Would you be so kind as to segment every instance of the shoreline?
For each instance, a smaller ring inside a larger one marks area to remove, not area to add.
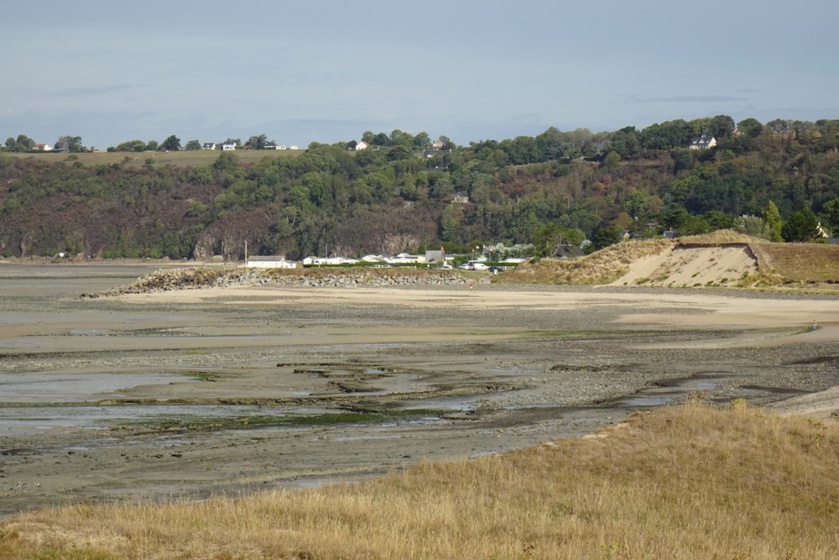
[[[25,436],[0,431],[2,516],[37,507],[82,502],[192,497],[300,486],[402,469],[420,462],[475,457],[587,434],[619,422],[631,413],[697,396],[713,403],[741,398],[776,411],[803,409],[827,419],[839,409],[839,375],[832,360],[839,331],[839,302],[834,297],[750,295],[736,291],[620,288],[616,289],[480,285],[452,288],[324,288],[228,287],[80,299],[83,291],[121,285],[135,277],[136,267],[79,268],[59,277],[27,273],[1,276],[6,297],[0,305],[7,319],[0,323],[0,373],[6,384],[0,415],[10,425],[27,427]],[[32,398],[30,410],[10,404]],[[806,330],[815,318],[818,331]]]

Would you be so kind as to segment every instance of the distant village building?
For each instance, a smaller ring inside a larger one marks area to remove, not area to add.
[[[35,147],[37,150],[46,151],[51,151],[54,149],[48,144],[36,144]]]
[[[363,150],[368,148],[368,143],[362,140],[356,144],[355,149],[357,151]]]
[[[439,264],[437,265],[445,264],[445,250],[441,248],[440,250],[427,250],[425,253],[425,263],[428,264]]]
[[[247,258],[246,267],[249,268],[262,268],[266,269],[277,268],[296,268],[297,263],[292,261],[286,261],[284,256],[251,256]]]
[[[455,195],[452,201],[454,203],[464,204],[468,204],[470,201],[469,197],[467,193],[463,191],[458,191]]]
[[[216,143],[209,142],[203,144],[202,147],[203,150],[213,150],[217,149],[217,147]]]
[[[713,136],[703,135],[699,137],[692,139],[690,144],[689,149],[694,150],[701,150],[713,148],[717,145],[717,141]]]
[[[231,143],[226,143],[222,144],[222,150],[225,151],[231,151],[236,150],[237,146],[237,143],[233,142]]]

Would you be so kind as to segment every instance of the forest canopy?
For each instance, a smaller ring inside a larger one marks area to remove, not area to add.
[[[839,230],[839,121],[735,120],[723,116],[657,123],[641,130],[630,127],[611,132],[549,129],[537,135],[500,140],[481,140],[459,147],[444,136],[434,143],[426,132],[363,132],[361,139],[327,145],[314,143],[294,157],[269,157],[244,162],[240,151],[218,152],[207,165],[157,165],[151,157],[141,166],[127,165],[128,159],[104,164],[57,153],[52,159],[21,155],[18,140],[28,145],[28,137],[11,138],[0,155],[0,255],[12,257],[65,253],[90,258],[127,257],[205,258],[217,254],[229,259],[242,258],[246,241],[252,254],[279,254],[295,260],[311,255],[352,257],[370,253],[389,254],[446,246],[451,252],[492,244],[533,244],[534,255],[552,255],[562,244],[596,249],[627,237],[654,237],[670,230],[681,236],[730,227],[776,241],[814,241]],[[241,149],[271,146],[263,134],[241,145]],[[184,150],[174,134],[159,144],[167,149]],[[62,137],[69,148],[80,149],[79,137]],[[697,138],[713,139],[715,145],[696,149]],[[129,152],[138,150],[139,140],[119,146]],[[199,149],[199,141],[189,141],[190,150]]]

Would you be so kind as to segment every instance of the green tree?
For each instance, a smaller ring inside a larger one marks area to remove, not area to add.
[[[27,136],[22,134],[15,139],[14,151],[21,152],[27,152],[33,150],[35,146],[35,141]]]
[[[180,139],[176,135],[172,135],[165,139],[162,144],[161,142],[160,148],[167,151],[177,151],[180,149],[181,145]]]
[[[763,130],[763,126],[760,122],[753,118],[748,118],[738,122],[738,130],[747,137],[754,138],[759,137]]]
[[[119,152],[143,152],[146,148],[146,143],[141,140],[131,140],[118,144],[114,149],[114,151]]]
[[[413,139],[413,145],[414,149],[421,150],[428,148],[431,144],[431,139],[427,132],[419,132]]]
[[[202,147],[201,143],[197,140],[191,140],[187,142],[185,146],[186,150],[191,151],[197,151],[202,149]]]
[[[251,136],[244,145],[247,147],[257,150],[263,150],[268,142],[266,134],[262,134],[257,136]]]
[[[736,231],[753,237],[757,237],[769,240],[772,235],[772,231],[764,220],[760,217],[749,215],[744,215],[735,219],[732,228]]]
[[[75,153],[84,151],[84,148],[81,137],[65,135],[58,138],[54,146],[56,150],[61,150]]]
[[[610,170],[614,170],[620,167],[621,162],[621,158],[619,154],[614,151],[610,151],[604,159],[602,163],[603,169]]]
[[[770,231],[770,235],[769,240],[775,242],[783,241],[782,230],[784,226],[784,222],[781,217],[778,209],[774,202],[770,200],[762,212],[762,217]]]
[[[836,198],[825,203],[823,207],[823,212],[824,222],[834,233],[839,232],[839,198]]]
[[[818,226],[818,220],[814,213],[809,209],[805,208],[791,215],[788,221],[784,225],[782,229],[782,235],[785,242],[813,242],[821,238]]]
[[[620,242],[622,238],[623,231],[620,227],[612,225],[607,225],[597,229],[592,236],[591,244],[587,250],[592,252]]]

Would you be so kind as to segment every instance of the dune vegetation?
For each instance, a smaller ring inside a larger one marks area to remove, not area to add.
[[[534,448],[459,462],[429,463],[368,482],[294,491],[275,491],[247,497],[218,497],[204,501],[145,504],[81,505],[20,515],[0,523],[0,557],[12,560],[58,558],[108,560],[112,559],[357,558],[514,558],[827,559],[839,555],[839,485],[839,423],[770,415],[736,400],[730,407],[716,408],[692,401],[633,416],[628,422],[587,437],[549,442]]]

